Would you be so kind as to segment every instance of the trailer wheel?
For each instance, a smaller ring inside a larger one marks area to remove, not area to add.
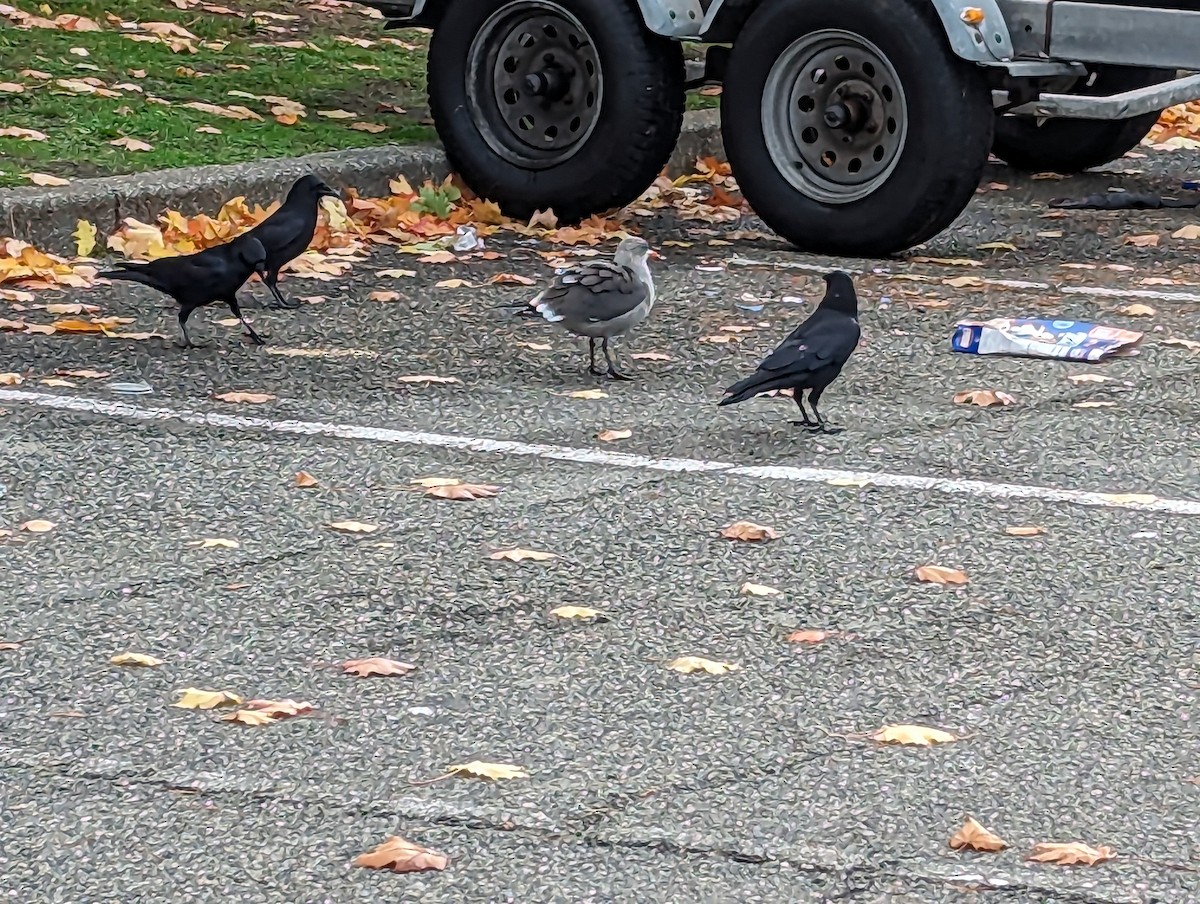
[[[680,133],[685,100],[683,55],[679,44],[647,31],[632,0],[452,0],[432,37],[427,63],[430,110],[449,162],[474,192],[499,204],[506,214],[523,219],[540,209],[553,208],[560,220],[569,222],[626,205],[643,192],[666,164]]]
[[[753,13],[733,45],[722,96],[722,125],[725,150],[745,198],[766,224],[800,249],[853,256],[882,256],[906,249],[936,235],[963,211],[978,185],[991,143],[993,116],[990,92],[979,69],[953,55],[933,6],[921,0],[840,0],[836,3],[814,3],[809,0],[770,0]]]
[[[1052,172],[1069,175],[1116,160],[1138,145],[1158,120],[1161,112],[1153,112],[1123,120],[1048,119],[1039,124],[1035,117],[1000,115],[996,120],[993,153],[1014,169],[1035,172]],[[1095,67],[1088,79],[1055,92],[1097,96],[1108,95],[1150,86],[1172,79],[1176,71],[1111,65]]]

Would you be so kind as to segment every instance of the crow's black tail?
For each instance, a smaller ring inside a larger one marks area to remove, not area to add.
[[[762,393],[777,389],[786,388],[794,382],[794,378],[785,375],[757,372],[756,372],[729,387],[726,391],[726,396],[718,402],[718,406],[722,406],[739,403]]]
[[[140,262],[123,262],[118,265],[119,269],[103,271],[95,274],[99,277],[111,279],[131,281],[143,284],[161,291],[165,291],[153,275],[137,266]]]

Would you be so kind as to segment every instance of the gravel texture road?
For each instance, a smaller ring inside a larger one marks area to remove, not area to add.
[[[916,254],[939,261],[834,261],[793,253],[771,238],[740,238],[756,221],[715,226],[663,216],[638,222],[665,260],[654,263],[661,299],[649,323],[616,346],[638,381],[616,385],[586,375],[586,344],[495,306],[529,297],[533,287],[481,284],[501,272],[549,278],[535,246],[498,239],[499,260],[428,266],[382,248],[337,282],[284,281],[288,294],[324,297],[293,312],[253,311],[267,348],[248,347],[218,311],[194,318],[210,348],[182,351],[163,341],[4,334],[1,370],[26,374],[23,385],[0,389],[0,527],[7,527],[0,598],[0,685],[0,867],[6,899],[25,902],[750,902],[1171,904],[1200,899],[1200,837],[1196,832],[1200,518],[1122,503],[1089,506],[1025,487],[1200,500],[1199,354],[1165,339],[1200,340],[1200,272],[1193,240],[1171,238],[1192,211],[1047,215],[1046,198],[1119,186],[1166,191],[1186,175],[1187,156],[1147,154],[1078,180],[1027,180],[996,167],[960,223]],[[822,405],[840,435],[808,435],[783,397],[716,409],[722,388],[754,366],[813,307],[827,264],[858,270],[864,342]],[[1004,315],[1074,317],[1147,331],[1138,355],[1095,364],[957,355],[949,346],[958,319]],[[186,686],[314,702],[317,712],[259,728],[171,706]],[[450,855],[446,871],[399,875],[349,865],[393,833]],[[808,473],[673,469],[663,458],[744,466],[820,467],[983,483],[830,485]],[[174,318],[151,291],[119,284],[71,295],[170,335]],[[1117,853],[1097,866],[1042,865],[1024,859],[1042,841],[1082,841]],[[931,747],[882,746],[862,736],[892,722],[941,727],[959,739]],[[496,498],[457,502],[426,497],[410,481],[431,475],[500,486]],[[970,814],[1009,842],[999,854],[952,851],[946,841]],[[523,766],[529,778],[415,783],[472,760]],[[340,673],[338,661],[387,655],[418,666],[404,677],[361,679]],[[970,583],[956,588],[916,583],[912,569],[929,562],[964,570]],[[665,664],[687,654],[738,665],[728,675],[678,674]],[[776,528],[772,542],[733,543],[718,532],[740,518]],[[957,390],[1009,391],[1017,404],[988,409],[952,404]],[[556,553],[546,562],[491,561],[488,553],[515,546]],[[108,658],[128,650],[163,658],[159,668],[116,668]],[[111,376],[57,387],[40,379],[85,367]],[[211,396],[233,390],[273,394],[264,404],[224,404]],[[346,518],[380,526],[370,535],[342,535],[326,525]],[[548,614],[568,603],[602,611],[586,622]],[[144,379],[153,393],[122,397],[109,383]],[[785,641],[803,627],[836,632],[819,644]],[[778,596],[742,596],[747,580],[779,589]],[[1161,234],[1157,248],[1124,244],[1127,235]],[[31,518],[55,522],[47,534],[19,530]],[[405,383],[411,375],[457,377],[458,383]],[[1033,538],[1005,534],[1017,524],[1045,528]],[[380,287],[401,293],[394,303],[367,300]],[[201,548],[204,538],[234,539],[238,548]],[[411,279],[375,275],[398,266],[417,270]],[[296,471],[312,473],[319,486],[295,488]],[[595,438],[607,429],[632,431],[616,443]],[[477,287],[435,288],[455,276]],[[604,399],[565,395],[598,386]]]

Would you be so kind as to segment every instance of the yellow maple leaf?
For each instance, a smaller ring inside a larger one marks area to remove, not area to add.
[[[163,664],[163,660],[144,654],[129,652],[114,655],[109,659],[113,665],[124,666],[156,667]]]
[[[587,619],[594,618],[601,615],[600,611],[589,607],[569,605],[564,605],[551,610],[549,614],[560,618],[569,619]]]
[[[517,765],[492,763],[483,761],[472,761],[468,763],[448,766],[447,775],[464,776],[497,780],[525,778],[530,776],[525,768]]]
[[[237,705],[242,703],[242,698],[235,694],[224,691],[212,691],[188,687],[182,691],[180,700],[171,705],[178,708],[208,710],[227,705]]]
[[[692,656],[681,656],[667,664],[667,668],[684,674],[688,674],[699,671],[714,675],[723,675],[741,669],[737,664],[727,662],[710,660],[702,657]]]
[[[868,736],[873,740],[882,743],[919,746],[930,746],[937,743],[945,743],[958,740],[956,736],[950,733],[939,729],[916,725],[906,724],[895,724],[882,727]]]
[[[96,248],[97,228],[88,221],[80,218],[76,224],[76,228],[72,235],[76,242],[76,252],[78,257],[89,257]]]

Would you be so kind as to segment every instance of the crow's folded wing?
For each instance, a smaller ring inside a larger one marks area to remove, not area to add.
[[[856,347],[861,335],[861,330],[856,320],[840,314],[818,311],[797,329],[758,366],[761,371],[789,371],[800,372],[814,370],[834,363],[840,366],[846,362]]]

